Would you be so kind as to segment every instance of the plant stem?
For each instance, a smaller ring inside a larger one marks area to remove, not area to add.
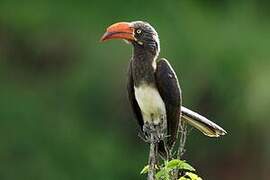
[[[182,156],[185,152],[185,147],[187,135],[187,126],[186,122],[182,121],[180,123],[180,128],[179,126],[180,132],[179,131],[180,135],[180,143],[178,149],[177,155],[177,159],[180,159],[180,161]]]
[[[150,146],[149,157],[148,166],[149,164],[148,180],[155,180],[155,176],[156,172],[155,167],[157,163],[157,143],[154,142],[154,137],[152,133],[151,134],[151,141]]]
[[[183,153],[184,155],[185,150],[185,146],[187,135],[187,126],[186,122],[182,121],[180,121],[179,126],[179,130],[178,132],[179,142],[180,140],[177,153],[177,159],[181,160]],[[179,179],[179,170],[177,169],[178,170],[173,171],[171,178],[173,180],[175,180]]]

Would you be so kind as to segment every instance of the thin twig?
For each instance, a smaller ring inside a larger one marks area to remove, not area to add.
[[[157,163],[157,143],[154,142],[154,137],[152,133],[151,134],[150,150],[149,153],[149,159],[148,163],[149,167],[148,176],[148,180],[155,180],[155,177],[156,171],[155,167]]]
[[[181,159],[181,158],[185,152],[185,147],[187,135],[187,126],[186,122],[182,121],[181,123],[180,121],[179,134],[180,132],[180,137],[179,141],[180,139],[177,155],[177,159]]]
[[[182,157],[185,151],[185,146],[187,135],[187,126],[186,122],[180,120],[179,125],[178,135],[179,139],[179,144],[177,154],[177,159],[181,160]],[[176,180],[179,179],[179,170],[177,169],[173,171],[171,178],[172,180]]]

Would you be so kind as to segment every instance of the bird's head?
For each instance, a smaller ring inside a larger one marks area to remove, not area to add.
[[[107,28],[107,30],[103,36],[102,35],[101,41],[104,41],[112,39],[122,39],[132,43],[135,48],[141,48],[145,50],[153,53],[158,54],[160,50],[160,47],[158,35],[154,28],[148,23],[147,22],[139,21],[135,21],[131,22],[120,22],[113,24]]]

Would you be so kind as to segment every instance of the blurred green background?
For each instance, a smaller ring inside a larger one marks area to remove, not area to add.
[[[173,66],[179,78],[184,98],[184,105],[214,120],[229,132],[226,136],[216,139],[207,138],[197,131],[193,129],[188,137],[185,157],[205,180],[248,180],[252,179],[264,180],[269,179],[270,159],[270,137],[269,133],[270,97],[270,3],[266,0],[215,0],[149,1],[117,0],[104,2],[95,0],[59,1],[38,1],[0,0],[0,158],[0,180],[79,180],[92,179],[99,180],[146,179],[138,174],[147,161],[148,146],[137,135],[138,127],[130,109],[126,94],[126,70],[131,53],[131,47],[121,41],[112,41],[105,43],[99,43],[99,39],[108,25],[120,21],[144,20],[150,22],[159,33],[161,41],[161,56],[167,58]]]

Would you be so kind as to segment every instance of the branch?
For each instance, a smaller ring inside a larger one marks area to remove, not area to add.
[[[179,140],[179,144],[177,154],[177,159],[181,160],[182,157],[185,152],[185,146],[187,135],[187,126],[186,122],[180,120],[182,119],[180,118],[178,134]],[[172,180],[176,180],[179,179],[179,169],[177,169],[173,171],[171,178]]]
[[[149,159],[148,163],[149,167],[148,176],[148,180],[155,180],[155,177],[156,171],[155,167],[157,163],[157,143],[154,142],[154,136],[152,132],[151,135],[150,148],[149,155]]]
[[[179,141],[180,139],[177,155],[177,159],[181,160],[181,158],[185,152],[185,146],[187,135],[187,126],[186,122],[182,121],[180,121],[179,126],[180,126],[179,129],[180,138]]]

